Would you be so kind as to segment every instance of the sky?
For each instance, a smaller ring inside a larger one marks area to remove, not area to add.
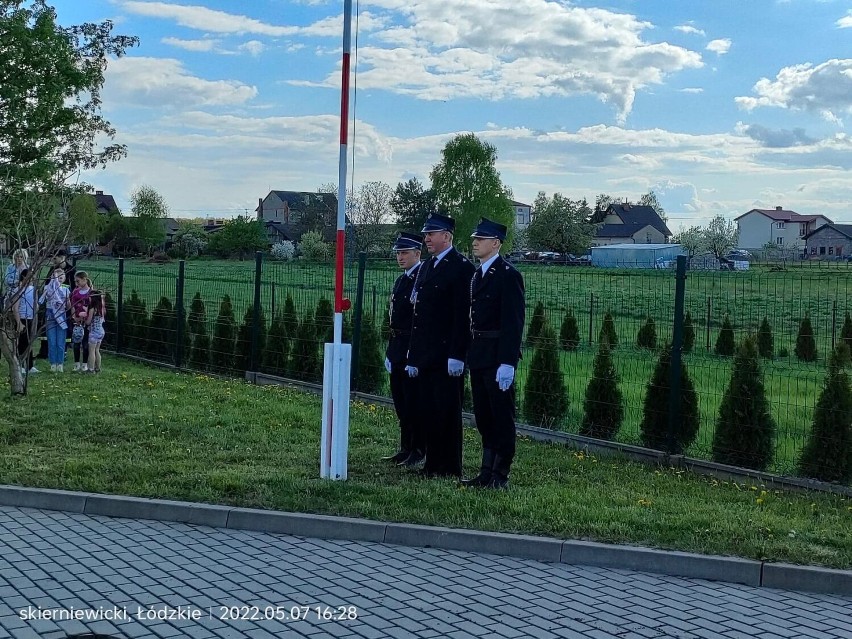
[[[852,222],[852,0],[577,0],[354,0],[348,184],[382,181],[392,186],[416,176],[425,185],[443,147],[455,134],[472,132],[497,148],[497,170],[516,201],[532,204],[538,192],[592,200],[601,192],[634,201],[652,188],[667,212],[673,232],[721,214],[732,218],[753,208],[783,207],[804,214],[825,214],[836,222]],[[343,0],[191,0],[184,2],[137,0],[54,0],[61,24],[111,20],[116,34],[139,36],[141,44],[108,64],[102,112],[118,131],[116,141],[127,145],[128,157],[83,179],[109,194],[128,212],[131,191],[148,184],[164,195],[174,217],[228,217],[251,212],[270,189],[308,191],[338,180]]]

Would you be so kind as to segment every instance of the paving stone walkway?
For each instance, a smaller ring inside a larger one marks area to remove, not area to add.
[[[0,507],[0,639],[58,639],[86,631],[127,638],[261,639],[288,638],[515,638],[519,637],[593,639],[617,638],[742,639],[806,638],[845,639],[852,637],[852,599],[781,591],[607,569],[552,564],[469,553],[342,541],[326,541],[162,522],[104,518],[59,512]]]

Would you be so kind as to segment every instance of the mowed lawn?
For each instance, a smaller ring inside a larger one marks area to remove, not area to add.
[[[42,373],[31,377],[28,397],[11,399],[4,384],[0,420],[0,483],[361,517],[371,519],[595,540],[844,568],[852,568],[852,501],[836,495],[774,491],[757,484],[722,481],[667,468],[638,464],[618,458],[592,456],[558,446],[521,440],[509,492],[463,489],[450,480],[421,480],[378,459],[394,449],[398,430],[391,410],[355,402],[351,412],[349,481],[333,482],[319,479],[320,397],[289,389],[253,386],[243,382],[153,368],[107,356],[102,375]],[[480,453],[476,433],[465,429],[465,465],[467,474],[474,474]]]
[[[822,268],[808,266],[775,271],[760,267],[748,272],[690,271],[686,284],[686,307],[693,317],[696,336],[695,350],[685,359],[699,395],[701,418],[699,436],[687,454],[709,459],[720,402],[730,379],[732,358],[715,356],[713,349],[725,312],[731,316],[738,339],[755,330],[765,315],[773,326],[776,352],[786,348],[789,356],[763,361],[764,379],[771,410],[778,426],[774,459],[768,471],[793,475],[810,430],[814,407],[824,378],[826,357],[839,336],[852,286],[852,271],[845,264]],[[659,344],[671,337],[675,282],[672,271],[580,268],[558,266],[520,265],[526,281],[529,323],[536,301],[543,301],[549,323],[558,331],[566,310],[570,307],[577,318],[582,342],[578,352],[561,354],[561,364],[571,406],[559,429],[576,433],[582,418],[582,400],[592,371],[598,333],[607,310],[614,315],[620,345],[613,354],[625,401],[625,421],[616,439],[638,444],[642,404],[658,353],[635,347],[636,335],[647,316],[655,319]],[[205,303],[210,334],[223,295],[230,295],[238,323],[253,302],[255,261],[202,260],[186,262],[185,304],[199,291]],[[290,294],[300,315],[314,310],[320,298],[333,299],[334,268],[329,264],[266,261],[263,265],[261,295],[267,321],[283,307],[285,298]],[[174,300],[178,267],[177,261],[160,266],[129,259],[125,265],[124,298],[135,289],[151,311],[161,295]],[[364,289],[365,312],[384,316],[397,267],[388,260],[369,260]],[[793,355],[799,322],[806,312],[812,321],[820,357],[815,363],[798,362]],[[98,286],[117,292],[117,260],[82,260],[78,266],[88,270]],[[526,347],[518,372],[521,402],[533,352]],[[356,264],[349,263],[346,278],[347,295],[355,299]]]

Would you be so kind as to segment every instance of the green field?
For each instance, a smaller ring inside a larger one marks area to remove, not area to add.
[[[764,362],[764,377],[772,412],[778,426],[775,460],[770,471],[792,474],[810,428],[813,410],[825,371],[825,357],[839,336],[852,280],[852,271],[845,268],[793,268],[783,271],[757,269],[747,272],[689,272],[686,284],[686,306],[693,318],[696,334],[695,350],[685,358],[700,397],[701,430],[688,454],[708,459],[719,405],[729,379],[731,360],[711,353],[725,312],[729,314],[739,337],[755,330],[765,315],[773,326],[776,353],[784,346],[791,356]],[[672,271],[578,268],[554,266],[522,265],[526,285],[529,322],[535,302],[544,301],[549,322],[558,330],[566,309],[571,307],[579,322],[582,344],[577,352],[560,354],[570,400],[569,414],[559,428],[576,433],[582,418],[582,400],[591,372],[598,333],[606,310],[614,314],[620,345],[613,354],[625,400],[625,421],[617,439],[637,444],[645,389],[658,354],[634,347],[637,332],[647,316],[655,319],[660,344],[671,335],[676,280]],[[197,291],[203,296],[211,326],[223,294],[231,296],[238,322],[253,301],[255,262],[198,261],[186,262],[185,289],[186,305]],[[262,275],[262,301],[267,319],[291,294],[300,313],[315,308],[318,299],[333,297],[333,266],[325,264],[265,262]],[[162,294],[174,300],[178,263],[157,266],[129,260],[125,266],[124,298],[136,289],[151,309]],[[364,288],[365,311],[385,314],[391,287],[399,271],[391,261],[368,262]],[[814,363],[803,363],[792,358],[799,321],[807,312],[813,323],[820,359]],[[81,262],[98,285],[117,292],[117,261]],[[527,348],[518,373],[521,399],[533,352]],[[346,294],[355,300],[356,264],[347,267]],[[706,348],[709,332],[710,351]]]

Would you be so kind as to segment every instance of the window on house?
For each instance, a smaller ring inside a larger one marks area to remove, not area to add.
[[[829,246],[828,249],[828,255],[833,255],[834,253],[834,248],[833,246]]]
[[[780,229],[784,229],[785,227],[785,222],[778,222],[777,224],[777,228]]]
[[[517,223],[520,224],[524,224],[525,221],[524,216],[522,212],[518,212],[517,217]]]
[[[806,234],[807,226],[806,224],[800,224],[799,234],[800,236],[804,236]]]
[[[819,254],[821,255],[825,255],[826,253],[826,248],[825,246],[821,246],[820,248],[819,246]]]
[[[652,244],[652,240],[650,232],[646,233],[646,243],[650,244],[651,242]]]
[[[810,251],[811,255],[816,255],[817,251],[817,248],[815,247],[811,247]]]
[[[779,237],[776,238],[776,243],[779,245],[783,245],[783,242],[784,238],[779,236]]]

